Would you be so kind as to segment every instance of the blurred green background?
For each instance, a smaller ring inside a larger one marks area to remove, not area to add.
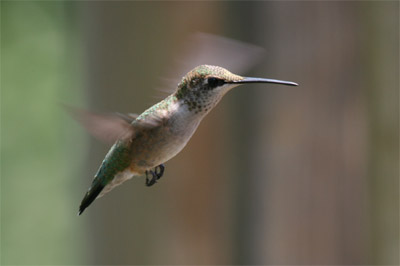
[[[1,1],[1,261],[2,265],[21,264],[280,264],[399,264],[399,1],[329,2],[97,2]],[[160,77],[170,68],[178,47],[187,36],[199,30],[259,45],[265,49],[266,55],[252,72],[238,74],[290,80],[300,83],[298,88],[253,85],[231,91],[202,123],[194,137],[180,154],[166,164],[166,174],[156,186],[146,189],[143,179],[133,179],[97,201],[80,217],[76,216],[79,204],[109,147],[92,139],[61,107],[62,103],[98,111],[139,113],[159,100]]]

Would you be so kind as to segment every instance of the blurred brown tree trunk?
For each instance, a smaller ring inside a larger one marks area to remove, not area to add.
[[[270,77],[293,80],[300,83],[299,88],[283,88],[277,86],[268,90],[257,90],[253,92],[254,96],[248,96],[248,91],[238,92],[236,102],[240,109],[233,119],[243,121],[240,127],[246,130],[236,132],[236,143],[240,142],[235,153],[241,155],[237,162],[238,196],[237,206],[241,206],[238,213],[238,235],[237,258],[240,263],[269,264],[389,264],[397,261],[398,235],[398,146],[384,146],[398,143],[398,75],[398,24],[398,3],[377,4],[373,3],[313,2],[268,2],[257,5],[253,31],[259,40],[263,41],[268,53],[264,71]],[[372,103],[371,113],[366,112]],[[237,9],[236,15],[241,14],[241,9]],[[371,23],[377,26],[371,31]],[[372,137],[368,132],[372,125]],[[382,86],[380,90],[371,86]]]
[[[381,3],[375,2],[363,10],[362,22],[370,27],[363,29],[363,34],[368,37],[363,52],[365,74],[368,78],[364,84],[367,91],[369,113],[369,139],[370,143],[368,164],[369,190],[370,196],[369,201],[370,207],[371,253],[372,264],[399,264],[399,240],[399,198],[399,72],[399,52],[400,48],[399,39],[399,1],[396,2]]]

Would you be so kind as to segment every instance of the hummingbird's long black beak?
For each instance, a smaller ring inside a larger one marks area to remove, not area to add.
[[[294,82],[289,81],[285,81],[273,79],[257,78],[248,77],[244,77],[244,79],[237,81],[233,81],[228,83],[236,84],[253,83],[269,83],[285,85],[294,86],[298,86],[298,84]]]

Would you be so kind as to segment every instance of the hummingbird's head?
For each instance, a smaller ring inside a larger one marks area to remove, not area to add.
[[[298,85],[296,83],[284,81],[268,79],[243,77],[238,75],[236,75],[221,67],[208,65],[200,65],[192,70],[184,76],[182,80],[179,84],[175,95],[178,99],[183,101],[188,107],[190,111],[194,111],[196,113],[207,113],[215,106],[226,92],[235,87],[245,83],[272,83],[296,86]]]

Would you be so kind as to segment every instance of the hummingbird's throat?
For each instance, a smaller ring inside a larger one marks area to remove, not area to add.
[[[224,93],[213,91],[197,91],[189,93],[183,100],[182,98],[183,104],[185,104],[186,105],[189,111],[195,114],[207,114],[210,110],[216,106],[222,97]]]

